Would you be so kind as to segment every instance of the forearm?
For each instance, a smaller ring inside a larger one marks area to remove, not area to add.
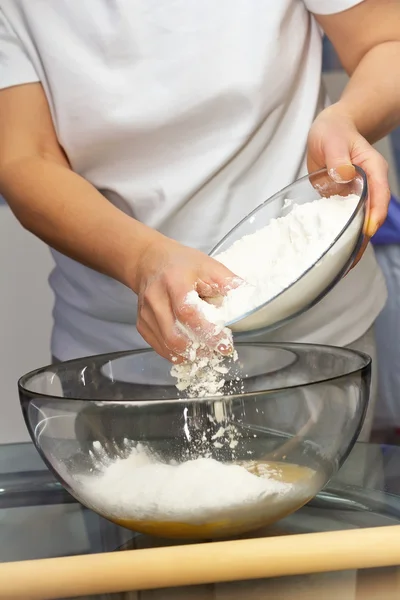
[[[136,221],[115,207],[88,182],[63,165],[38,157],[32,157],[13,162],[0,168],[0,192],[5,198],[14,213],[23,226],[54,248],[64,254],[135,289],[135,276],[138,260],[149,244],[157,243],[164,236]]]
[[[357,129],[370,143],[374,143],[386,135],[400,124],[400,42],[393,41],[380,44],[371,49],[361,60],[355,69],[338,103],[334,104],[329,110],[338,111],[351,118]]]

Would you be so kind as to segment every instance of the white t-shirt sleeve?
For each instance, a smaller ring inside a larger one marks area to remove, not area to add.
[[[22,84],[41,81],[35,69],[18,38],[0,9],[0,89]]]
[[[365,0],[303,0],[308,10],[312,13],[318,15],[327,15],[342,12],[355,6],[359,4]]]

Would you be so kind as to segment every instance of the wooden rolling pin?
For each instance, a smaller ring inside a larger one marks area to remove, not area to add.
[[[10,600],[46,600],[99,594],[200,584],[344,570],[400,565],[400,525],[365,529],[291,535],[273,538],[263,538],[116,552],[102,554],[6,563],[0,565],[0,598]]]

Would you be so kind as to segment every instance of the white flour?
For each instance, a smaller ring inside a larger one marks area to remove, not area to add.
[[[224,464],[210,458],[200,458],[179,464],[166,464],[160,462],[139,444],[127,458],[119,458],[107,466],[103,467],[103,473],[96,475],[81,477],[79,481],[79,492],[82,498],[94,508],[110,517],[122,519],[186,523],[197,524],[221,519],[253,517],[259,508],[264,515],[269,506],[274,511],[277,502],[280,507],[287,493],[293,502],[294,485],[273,479],[274,472],[266,470],[262,477],[255,476],[242,466],[231,464]]]
[[[225,382],[225,376],[230,369],[224,363],[224,357],[215,351],[211,356],[206,356],[198,358],[194,357],[192,361],[189,360],[182,364],[173,366],[171,370],[171,375],[177,378],[176,388],[180,391],[188,390],[191,396],[202,397],[212,395],[220,395]]]
[[[237,288],[230,290],[224,298],[221,306],[215,306],[201,299],[196,291],[191,291],[186,298],[187,304],[195,306],[207,320],[215,325],[215,334],[224,329],[229,332],[226,325],[270,300],[293,283],[323,255],[345,226],[360,200],[356,194],[345,197],[334,196],[299,205],[294,205],[290,213],[285,216],[271,220],[269,224],[252,234],[239,239],[227,250],[215,257],[245,282]],[[187,390],[189,396],[204,395],[217,395],[225,383],[221,370],[222,361],[216,352],[208,359],[197,360],[197,349],[195,340],[194,349],[186,364],[174,366],[171,374],[178,379],[177,387],[181,390]]]
[[[210,322],[225,325],[243,314],[260,306],[278,294],[295,281],[322,256],[342,230],[359,202],[357,194],[345,197],[334,196],[295,206],[288,215],[272,220],[268,225],[251,234],[240,239],[224,252],[215,257],[248,284],[232,290],[225,296],[221,307],[216,307],[201,300],[195,292],[190,292],[187,300],[189,304],[196,304]]]

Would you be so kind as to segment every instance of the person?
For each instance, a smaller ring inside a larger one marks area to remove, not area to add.
[[[376,407],[374,423],[375,434],[382,438],[383,431],[385,439],[392,437],[397,443],[400,433],[400,404],[398,392],[400,385],[400,376],[399,372],[400,356],[399,336],[400,332],[400,201],[392,195],[386,220],[373,239],[377,260],[384,275],[388,291],[388,299],[384,308],[377,318],[375,330],[378,361],[378,396],[379,400]]]
[[[185,307],[184,297],[194,287],[205,300],[225,293],[233,274],[206,254],[239,220],[273,193],[307,172],[326,166],[338,182],[352,179],[355,163],[368,173],[370,211],[365,233],[370,239],[385,219],[389,198],[386,163],[371,144],[400,123],[400,4],[395,0],[219,0],[159,2],[144,0],[104,0],[66,1],[0,0],[0,191],[23,226],[51,246],[56,265],[49,281],[55,295],[52,353],[57,360],[144,346],[144,341],[167,359],[181,360],[189,340],[174,326],[177,320],[188,328],[206,329],[207,325],[195,310]],[[316,342],[374,348],[371,327],[386,301],[385,284],[369,244],[359,265],[317,306],[271,335],[269,339]],[[339,102],[330,106],[321,85],[321,31],[329,37],[351,79]],[[228,353],[219,336],[210,336],[209,345]]]

